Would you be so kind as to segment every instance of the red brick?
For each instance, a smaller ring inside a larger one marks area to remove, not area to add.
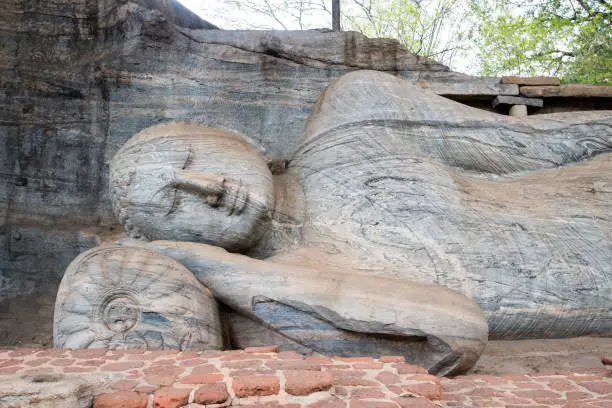
[[[146,408],[147,404],[147,397],[146,395],[133,392],[119,392],[121,393],[103,394],[98,396],[94,404],[94,408]]]
[[[320,364],[325,365],[332,364],[333,362],[331,358],[325,357],[307,356],[306,355],[305,360],[306,361],[313,364]]]
[[[504,403],[509,404],[523,405],[527,405],[531,403],[533,401],[529,399],[520,398],[506,395],[503,399]],[[445,401],[447,401],[449,396],[449,395],[445,393],[444,396]]]
[[[0,368],[2,368],[12,366],[22,365],[24,362],[24,360],[22,359],[10,359],[8,360],[3,361],[5,362],[0,363]]]
[[[52,348],[50,349],[46,349],[41,351],[36,354],[37,357],[53,357],[55,358],[66,357],[68,353],[71,350],[67,349]]]
[[[180,366],[185,367],[191,367],[209,363],[207,359],[199,358],[193,358],[195,359],[191,359],[185,360],[180,362]]]
[[[441,399],[443,391],[441,385],[437,384],[427,383],[417,383],[413,384],[408,384],[403,386],[404,391],[416,394],[430,399],[437,400]]]
[[[515,382],[513,383],[517,388],[522,389],[544,389],[545,387],[541,384],[533,382]]]
[[[335,364],[331,365],[327,365],[325,366],[326,370],[332,371],[337,370],[342,370],[351,369],[351,366],[346,364]]]
[[[146,349],[138,348],[129,348],[131,349],[127,349],[123,350],[126,355],[141,355],[146,353],[144,352],[148,351]]]
[[[433,382],[437,384],[440,384],[440,380],[435,376],[427,374],[410,374],[405,376],[406,380],[413,381],[426,381]]]
[[[297,359],[301,360],[304,359],[304,356],[294,351],[282,351],[277,354],[278,359]]]
[[[393,367],[397,370],[399,374],[428,374],[428,371],[426,370],[422,367],[414,365],[404,363],[400,363],[398,364],[394,364]]]
[[[304,370],[321,371],[321,366],[318,364],[314,364],[310,362],[303,360],[286,360],[284,361],[267,361],[265,364],[266,367],[276,371],[281,370]]]
[[[167,386],[165,387],[172,386],[176,381],[176,376],[170,375],[150,374],[152,375],[144,375],[144,379],[148,384],[158,386]]]
[[[333,375],[329,372],[307,371],[287,371],[284,373],[286,380],[285,391],[289,394],[299,396],[309,395],[310,394],[316,392],[329,390],[333,383]]]
[[[373,358],[371,357],[334,357],[334,360],[341,362],[350,363],[373,363]]]
[[[482,375],[478,374],[480,375],[474,375],[464,376],[463,379],[465,379],[473,381],[477,381],[486,383],[490,385],[502,385],[507,383],[507,380],[505,378],[496,376],[488,375]]]
[[[185,369],[180,367],[172,366],[155,366],[143,370],[145,374],[150,375],[171,375],[178,376],[184,373]]]
[[[80,359],[93,359],[102,357],[106,355],[107,351],[106,349],[75,349],[77,350],[72,350],[71,353],[72,357]]]
[[[141,361],[128,361],[124,362],[113,363],[107,364],[101,367],[101,371],[125,371],[137,368],[143,367],[144,363]]]
[[[197,351],[185,351],[187,352],[182,352],[178,354],[175,358],[177,360],[181,360],[179,361],[185,360],[189,360],[191,359],[200,357],[201,352]]]
[[[237,361],[233,361],[223,362],[220,366],[224,368],[235,369],[254,369],[262,367],[262,360],[241,360]]]
[[[154,392],[154,402],[153,406],[156,408],[176,408],[181,407],[187,404],[188,402],[191,389],[185,388],[180,389],[178,388],[161,388]]]
[[[383,384],[396,384],[400,382],[401,381],[401,377],[391,372],[387,371],[382,371],[376,376],[376,380],[382,383]]]
[[[594,382],[584,382],[580,384],[582,387],[586,388],[590,391],[599,394],[607,394],[612,393],[612,382],[598,381]]]
[[[229,394],[226,387],[226,383],[218,383],[216,384],[207,384],[202,386],[196,390],[194,398],[194,402],[198,404],[220,404],[225,402],[229,398]]]
[[[272,346],[248,347],[243,350],[248,353],[278,353],[279,351],[279,346],[277,345]]]
[[[528,398],[532,399],[539,398],[559,398],[560,394],[556,392],[545,390],[536,390],[530,391],[526,390],[524,391],[511,391],[514,395],[520,398]]]
[[[260,376],[249,376],[233,377],[233,390],[237,397],[261,396],[278,394],[280,387],[279,379],[275,376],[267,376],[264,375]]]
[[[6,367],[0,368],[0,374],[5,375],[10,374],[14,374],[21,370],[22,367],[20,366],[13,366],[9,367]]]
[[[531,377],[527,376],[529,375],[515,374],[509,374],[507,375],[503,375],[503,378],[508,381],[531,381]]]
[[[151,362],[151,366],[155,366],[164,365],[172,366],[175,365],[176,361],[172,359],[160,359]]]
[[[591,398],[591,394],[586,392],[580,391],[569,391],[565,394],[567,401],[572,401],[583,400]]]
[[[381,356],[379,359],[380,362],[385,363],[404,363],[405,361],[405,357],[401,356]]]
[[[323,400],[307,405],[307,408],[346,408],[347,403],[335,397],[331,397],[324,400]]]
[[[334,394],[337,396],[348,397],[349,393],[350,395],[349,388],[342,386],[335,386],[334,389]]]
[[[98,366],[96,367],[102,366],[105,362],[105,360],[100,360],[102,359],[98,360],[89,360],[79,361],[78,365],[83,366]]]
[[[400,397],[392,400],[397,403],[398,403],[401,408],[435,408],[438,406],[429,400],[423,397]]]
[[[258,375],[276,375],[277,371],[276,370],[264,369],[258,369],[250,370],[246,369],[244,370],[231,370],[230,372],[230,376],[233,377],[247,376]]]
[[[591,404],[593,407],[600,408],[608,408],[612,407],[612,397],[611,399],[601,400],[597,400],[596,402],[592,402]]]
[[[504,396],[505,392],[484,386],[480,386],[473,389],[469,392],[470,396],[485,397],[489,397]]]
[[[205,364],[197,366],[196,366],[192,368],[192,373],[196,374],[197,373],[219,373],[219,371],[214,365],[210,364]]]
[[[475,383],[469,381],[457,380],[453,380],[443,379],[441,382],[445,393],[448,392],[454,393],[463,390],[469,390],[473,389],[476,385]]]
[[[114,382],[109,385],[109,388],[116,391],[132,391],[134,387],[138,385],[139,382],[135,380],[119,380]]]
[[[97,369],[97,367],[87,367],[73,366],[69,366],[67,367],[63,367],[62,371],[65,373],[86,373],[95,372]]]
[[[220,357],[220,361],[231,361],[250,360],[257,359],[266,360],[270,359],[270,355],[264,354],[242,353],[233,353],[231,354],[225,353]]]
[[[353,364],[353,368],[358,369],[362,369],[379,370],[383,368],[384,364],[382,363],[376,362],[372,362],[374,363],[357,363]]]
[[[55,359],[50,361],[49,364],[53,366],[56,366],[63,367],[72,365],[77,360],[73,359],[68,359],[62,358],[64,359]]]
[[[200,357],[205,358],[217,358],[222,356],[223,354],[223,352],[222,351],[212,350],[206,350],[201,352]]]
[[[586,374],[580,375],[572,373],[568,375],[568,379],[579,383],[587,381],[594,381],[601,380],[601,377],[599,376],[590,375]]]
[[[388,401],[371,401],[355,399],[349,400],[349,408],[398,408],[398,404],[394,402]]]
[[[203,373],[201,374],[191,374],[181,378],[179,382],[183,384],[208,384],[215,383],[223,381],[223,374],[211,374]]]
[[[351,393],[351,398],[366,399],[385,399],[385,394],[381,391],[380,387],[358,387],[353,389]]]
[[[24,348],[22,349],[18,349],[8,352],[8,356],[12,358],[19,357],[23,357],[28,356],[37,352],[41,350],[38,349]]]
[[[49,358],[38,358],[36,359],[30,360],[25,362],[24,365],[32,367],[34,367],[42,365],[52,360]]]
[[[334,385],[349,386],[373,386],[380,385],[376,382],[368,379],[364,379],[365,372],[361,371],[345,370],[347,371],[332,371],[333,381]]]
[[[557,380],[552,380],[548,382],[548,388],[559,391],[568,391],[572,390],[575,391],[579,391],[578,387],[577,387],[571,382],[567,380],[561,379]]]

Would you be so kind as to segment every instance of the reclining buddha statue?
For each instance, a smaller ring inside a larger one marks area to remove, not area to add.
[[[386,73],[358,70],[333,82],[320,97],[304,129],[300,146],[282,174],[272,174],[260,149],[240,134],[195,124],[167,123],[144,129],[122,146],[110,165],[110,188],[114,212],[131,237],[115,245],[95,248],[79,256],[67,270],[60,287],[55,309],[54,340],[56,347],[131,347],[196,349],[281,343],[281,348],[328,355],[400,355],[440,376],[466,371],[475,364],[489,338],[564,337],[612,333],[612,115],[607,111],[508,117],[458,104]]]

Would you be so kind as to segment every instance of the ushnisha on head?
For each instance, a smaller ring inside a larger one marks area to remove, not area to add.
[[[219,246],[234,252],[244,251],[255,245],[268,226],[274,206],[273,179],[266,162],[258,151],[237,134],[222,130],[189,123],[166,123],[145,129],[134,136],[119,150],[110,165],[110,186],[113,208],[120,222],[133,237],[141,237],[151,240],[169,240],[199,242]]]

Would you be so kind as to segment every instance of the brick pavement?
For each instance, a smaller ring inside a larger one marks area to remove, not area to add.
[[[30,378],[34,383],[42,381],[38,376],[51,376],[60,382],[70,382],[73,378],[95,384],[89,403],[95,408],[118,407],[122,408],[225,406],[246,405],[250,407],[287,408],[422,408],[447,407],[527,408],[546,407],[572,408],[585,407],[612,408],[612,378],[607,368],[577,372],[560,372],[532,375],[470,375],[440,379],[430,375],[422,368],[405,363],[402,357],[389,356],[373,359],[369,357],[349,358],[304,357],[294,352],[277,352],[276,347],[262,347],[236,351],[214,351],[192,352],[127,350],[123,351],[49,349],[0,350],[0,384]],[[0,394],[0,407],[37,407],[46,401],[43,397],[15,388],[12,395]]]

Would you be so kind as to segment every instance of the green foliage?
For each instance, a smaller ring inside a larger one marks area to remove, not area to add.
[[[483,75],[501,75],[508,74],[531,75],[550,75],[559,76],[564,82],[606,84],[610,84],[612,80],[612,3],[606,0],[529,0],[511,1],[489,0],[472,0],[471,7],[477,22],[477,29],[472,39],[478,46]]]

